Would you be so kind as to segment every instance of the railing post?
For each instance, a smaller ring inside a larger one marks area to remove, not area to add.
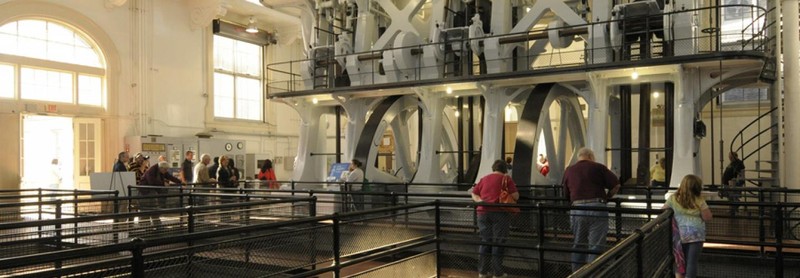
[[[760,242],[759,247],[760,255],[764,256],[765,252],[765,246],[764,246],[766,234],[765,219],[766,218],[764,206],[763,204],[759,204],[759,244]]]
[[[75,218],[79,217],[78,214],[79,209],[78,208],[78,193],[77,189],[73,189],[73,218]],[[77,235],[72,239],[74,239],[74,243],[78,244],[78,236],[77,238],[78,230],[78,223],[76,220],[73,225],[73,235]]]
[[[196,219],[195,212],[196,208],[195,207],[190,205],[188,208],[187,213],[187,225],[188,233],[194,233],[196,224]]]
[[[63,245],[62,240],[62,226],[59,221],[59,223],[54,225],[55,232],[56,250],[62,250]],[[56,200],[55,215],[56,219],[62,219],[62,201],[60,200]],[[58,259],[55,263],[55,268],[62,268],[62,261]]]
[[[637,276],[637,277],[642,278],[644,277],[643,252],[644,254],[643,246],[644,234],[640,229],[636,229],[633,233],[639,236],[636,241],[636,254],[637,252],[636,260],[637,270],[636,268]]]
[[[537,230],[538,244],[537,249],[539,257],[539,277],[546,277],[545,269],[544,264],[544,241],[545,221],[543,208],[540,202],[536,204],[537,214]]]
[[[183,208],[184,206],[184,197],[185,191],[182,185],[181,187],[180,185],[179,190],[179,207]]]
[[[339,278],[340,276],[340,230],[339,232],[340,221],[338,213],[334,212],[332,222],[333,220],[333,244],[334,266],[334,278]]]
[[[133,247],[131,251],[132,258],[131,269],[131,277],[136,278],[143,278],[145,271],[144,267],[143,248],[143,240],[139,238],[134,238],[131,242],[133,243]]]
[[[621,201],[618,199],[614,200],[616,210],[615,215],[615,236],[618,243],[621,240],[622,236],[622,214],[620,210],[621,206]]]
[[[435,237],[436,241],[435,242],[436,248],[435,252],[436,262],[436,277],[441,277],[441,266],[440,268],[441,257],[441,211],[440,200],[436,199],[434,203],[435,207]]]
[[[784,218],[783,205],[778,203],[776,210],[776,217],[775,215],[776,222],[774,226],[775,228],[775,238],[776,242],[775,249],[776,252],[775,257],[775,277],[784,277],[784,259],[782,250],[783,244]],[[764,242],[762,242],[763,247]]]
[[[119,201],[117,198],[118,192],[115,192],[115,197],[113,201],[113,212],[114,216],[113,223],[114,221],[113,227],[115,228],[113,228],[115,232],[113,236],[113,239],[115,243],[120,243],[118,242],[119,238],[119,229],[117,228],[119,221],[119,217],[117,216],[119,213]]]
[[[38,188],[37,190],[38,200],[38,220],[42,220],[43,205],[42,204],[42,188]],[[23,198],[20,198],[20,202],[22,199]],[[22,196],[23,194],[21,193],[20,195]]]
[[[128,212],[132,212],[130,211],[133,210],[133,205],[131,201],[131,197],[133,197],[133,193],[130,185],[128,185]]]
[[[243,216],[244,220],[245,225],[250,225],[251,211],[251,209],[244,209],[246,210],[241,213],[243,213],[242,218]],[[245,194],[244,196],[245,202],[249,203],[251,201],[251,197],[250,194]]]
[[[309,213],[309,217],[314,217],[318,214],[316,213],[317,211],[316,207],[317,205],[317,198],[316,196],[312,196],[312,200],[310,202]]]

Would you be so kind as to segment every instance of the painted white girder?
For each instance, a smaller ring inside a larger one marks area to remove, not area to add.
[[[423,24],[417,16],[417,14],[425,3],[425,0],[410,0],[404,8],[400,9],[390,0],[378,0],[373,2],[378,4],[391,18],[391,23],[383,34],[372,46],[372,50],[381,50],[387,48],[393,41],[396,36],[400,31],[413,33],[419,36],[421,35],[416,26]]]
[[[326,171],[325,166],[326,160],[325,156],[319,155],[310,155],[313,153],[326,153],[326,127],[319,122],[322,115],[332,113],[332,107],[328,107],[315,105],[307,101],[296,101],[291,107],[297,111],[301,120],[300,133],[298,141],[298,146],[297,155],[294,162],[294,168],[292,180],[297,181],[319,181],[324,180]]]
[[[494,161],[504,157],[501,145],[503,143],[501,139],[504,128],[504,115],[506,105],[513,99],[529,88],[493,88],[489,85],[479,84],[480,91],[485,100],[485,108],[483,121],[483,125],[481,157],[481,164],[478,172],[477,179],[487,174],[492,172],[491,167]]]

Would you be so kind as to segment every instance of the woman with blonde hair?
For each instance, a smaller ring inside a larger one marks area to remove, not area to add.
[[[680,251],[675,255],[677,269],[676,274],[677,278],[686,277],[691,278],[696,277],[697,273],[699,258],[705,240],[706,232],[706,227],[705,223],[712,219],[712,214],[707,204],[701,195],[702,187],[702,180],[697,176],[689,174],[685,176],[681,181],[679,189],[667,199],[664,208],[672,208],[674,212],[674,221],[676,222],[680,237]],[[681,264],[682,258],[685,263],[685,269]]]

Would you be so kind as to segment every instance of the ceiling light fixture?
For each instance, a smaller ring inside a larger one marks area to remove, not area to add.
[[[635,68],[634,67],[633,72],[631,75],[631,79],[635,80],[638,79],[639,75]]]
[[[452,88],[451,87],[447,87],[446,89],[446,93],[448,94],[452,94],[453,92]]]
[[[455,114],[455,117],[460,117],[460,112],[456,110],[454,114]]]
[[[655,97],[656,99],[659,98],[660,95],[659,92],[655,91],[655,93],[654,91],[652,95],[654,99]]]
[[[258,33],[259,31],[256,25],[256,23],[255,19],[251,16],[249,19],[249,23],[246,29],[244,30],[248,33]]]
[[[312,101],[313,104],[318,104],[318,99],[317,98],[313,98]]]

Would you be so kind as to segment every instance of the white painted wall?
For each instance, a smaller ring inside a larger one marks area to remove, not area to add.
[[[284,104],[273,101],[266,102],[266,123],[254,123],[214,119],[210,97],[212,85],[210,81],[212,57],[211,27],[198,28],[192,25],[191,15],[194,2],[182,0],[150,0],[128,1],[120,7],[106,8],[104,0],[35,0],[40,2],[61,6],[88,19],[110,39],[117,64],[108,69],[109,77],[115,80],[114,84],[109,84],[108,92],[111,97],[107,113],[88,113],[80,109],[59,105],[59,114],[67,116],[94,116],[104,118],[106,130],[102,165],[110,170],[116,152],[124,148],[123,137],[136,135],[153,134],[174,137],[191,137],[202,131],[219,130],[211,133],[217,138],[232,138],[247,141],[247,152],[267,154],[273,157],[293,157],[296,151],[299,120],[295,112]],[[294,44],[272,46],[267,49],[267,64],[275,59],[284,60],[302,59],[302,50],[296,39]],[[0,101],[1,114],[25,113],[25,103],[21,101]],[[285,171],[283,165],[276,165],[278,178],[290,178],[290,171]],[[34,0],[0,0],[0,5],[13,2],[33,2]],[[13,121],[13,117],[4,117],[2,121]],[[43,10],[41,16],[47,16],[50,11]],[[276,26],[275,30],[290,30]],[[16,157],[5,161],[16,161]],[[286,38],[294,37],[287,33]]]

